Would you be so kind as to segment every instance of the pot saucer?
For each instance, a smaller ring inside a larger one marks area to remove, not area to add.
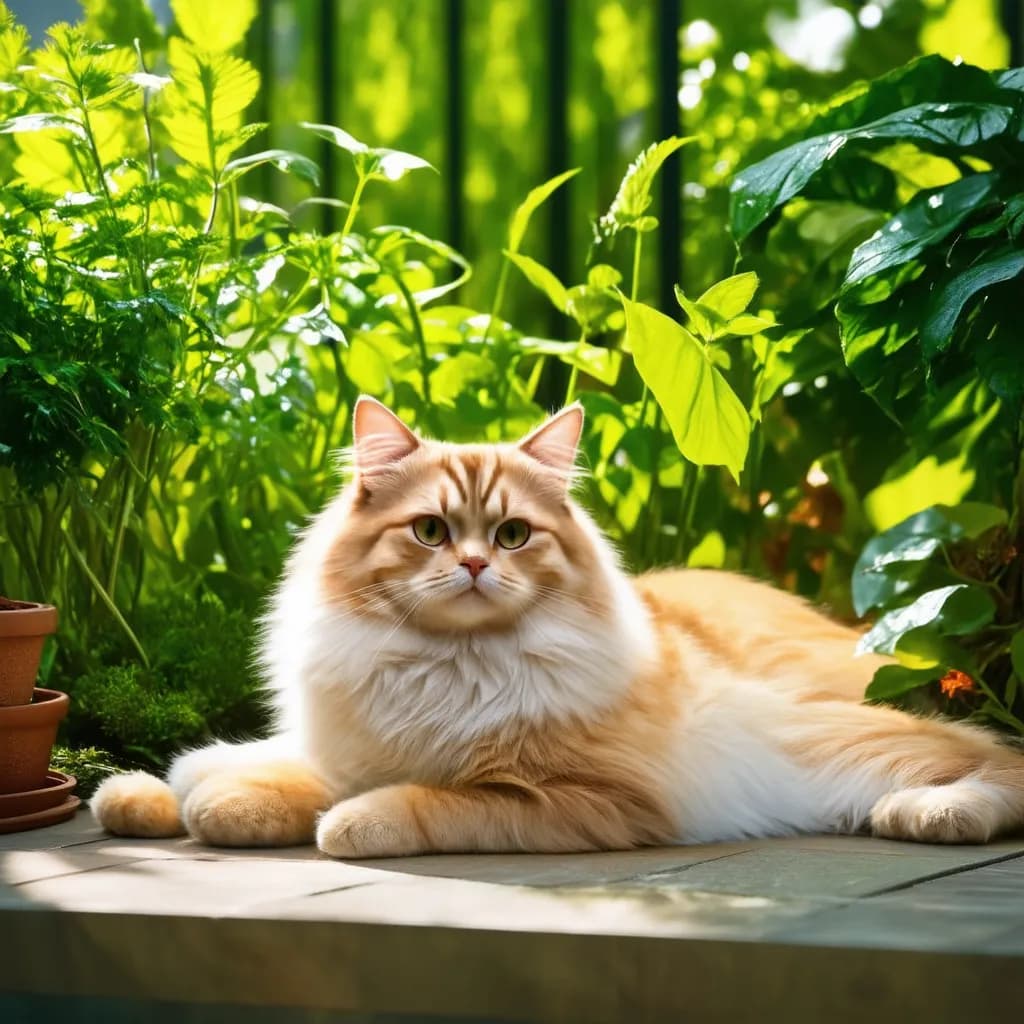
[[[53,808],[63,803],[72,792],[76,784],[75,777],[53,770],[49,770],[43,785],[35,789],[16,793],[0,794],[0,820],[32,814]]]
[[[70,819],[82,804],[81,800],[75,796],[69,796],[65,801],[57,806],[33,813],[0,819],[0,834],[10,833],[39,828],[60,823]]]

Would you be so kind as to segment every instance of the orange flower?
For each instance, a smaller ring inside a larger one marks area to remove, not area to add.
[[[952,698],[960,693],[968,693],[976,690],[976,682],[967,674],[956,669],[948,671],[940,681],[941,690],[947,697]]]

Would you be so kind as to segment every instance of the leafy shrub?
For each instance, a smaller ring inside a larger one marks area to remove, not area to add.
[[[880,670],[868,696],[890,700],[938,681],[949,700],[968,700],[977,713],[1024,733],[1018,706],[1024,654],[1024,381],[1016,317],[1024,265],[1024,200],[1019,171],[1024,154],[1024,70],[989,73],[929,56],[842,97],[807,127],[798,141],[741,172],[732,186],[732,225],[737,237],[785,248],[794,226],[827,210],[849,226],[835,263],[846,262],[820,303],[834,309],[846,362],[858,382],[891,420],[905,425],[910,449],[877,498],[889,527],[867,545],[857,564],[852,587],[855,610],[884,612],[861,646],[896,655],[899,665]],[[929,492],[938,503],[921,511]],[[969,494],[984,501],[957,503]]]
[[[75,794],[83,799],[89,799],[103,780],[120,770],[120,766],[108,752],[94,747],[86,747],[75,749],[59,745],[54,747],[51,759],[51,768],[73,776],[77,779]]]

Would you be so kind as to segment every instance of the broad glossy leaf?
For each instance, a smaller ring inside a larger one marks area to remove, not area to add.
[[[844,288],[886,269],[905,263],[928,248],[946,239],[968,217],[978,212],[979,208],[993,196],[997,182],[993,173],[971,175],[945,186],[920,192],[876,233],[854,251],[844,280]]]
[[[504,255],[523,273],[527,280],[546,295],[556,309],[562,312],[566,312],[568,299],[565,287],[553,272],[538,262],[524,255],[508,250],[504,250]]]
[[[917,581],[908,564],[926,562],[944,545],[964,539],[973,539],[1006,521],[1006,513],[997,507],[981,503],[965,502],[955,506],[935,505],[911,516],[897,525],[873,537],[865,546],[855,565],[852,582],[852,598],[857,615],[862,615],[874,607],[885,607]]]
[[[697,465],[725,465],[737,481],[746,458],[751,426],[747,412],[721,373],[711,362],[704,346],[690,333],[673,320],[650,307],[623,298],[628,343],[638,370],[663,411],[681,453]]]
[[[895,609],[882,616],[857,644],[858,652],[874,651],[881,653],[892,653],[899,639],[909,631],[926,627],[943,636],[958,636],[972,633],[991,622],[995,613],[995,604],[986,591],[978,585],[958,584],[927,591],[906,607]]]
[[[211,53],[223,53],[241,45],[257,13],[257,0],[233,0],[229,3],[212,3],[208,0],[171,0],[171,7],[176,21],[184,36],[199,49]]]
[[[832,132],[803,140],[745,169],[735,178],[731,190],[731,221],[733,233],[741,242],[777,208],[799,193],[825,164],[846,152],[848,146],[863,149],[879,148],[894,140],[909,140],[925,148],[934,148],[941,152],[976,147],[981,143],[1007,133],[1015,122],[1013,108],[990,103],[951,104],[943,103],[921,103],[857,128]]]
[[[232,160],[225,165],[221,177],[221,184],[227,184],[237,179],[256,167],[270,165],[283,172],[291,174],[315,186],[319,186],[319,168],[316,163],[303,155],[287,150],[273,149],[260,152]]]
[[[510,221],[508,250],[518,252],[533,213],[563,184],[580,172],[581,168],[574,168],[560,174],[531,190],[524,201],[517,208]]]
[[[930,300],[920,332],[922,347],[925,357],[931,360],[949,347],[957,322],[968,304],[975,297],[996,285],[1011,280],[1024,272],[1024,250],[1005,249],[966,270],[959,272],[946,284],[935,292]]]
[[[698,306],[712,310],[726,322],[737,317],[747,309],[758,287],[758,275],[753,272],[747,272],[724,279],[714,284],[697,299]]]
[[[933,670],[925,669],[912,669],[899,664],[882,666],[875,674],[865,693],[865,699],[871,701],[885,701],[901,696],[933,681],[938,674]]]

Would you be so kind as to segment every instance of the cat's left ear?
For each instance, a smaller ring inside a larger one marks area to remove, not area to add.
[[[584,415],[582,406],[578,402],[566,407],[543,423],[520,442],[519,447],[523,452],[565,477],[567,482],[571,479],[576,460],[578,446],[582,431]]]
[[[399,418],[380,402],[363,394],[356,402],[353,417],[353,431],[355,466],[360,475],[366,477],[387,468],[408,456],[420,446],[420,440]]]

